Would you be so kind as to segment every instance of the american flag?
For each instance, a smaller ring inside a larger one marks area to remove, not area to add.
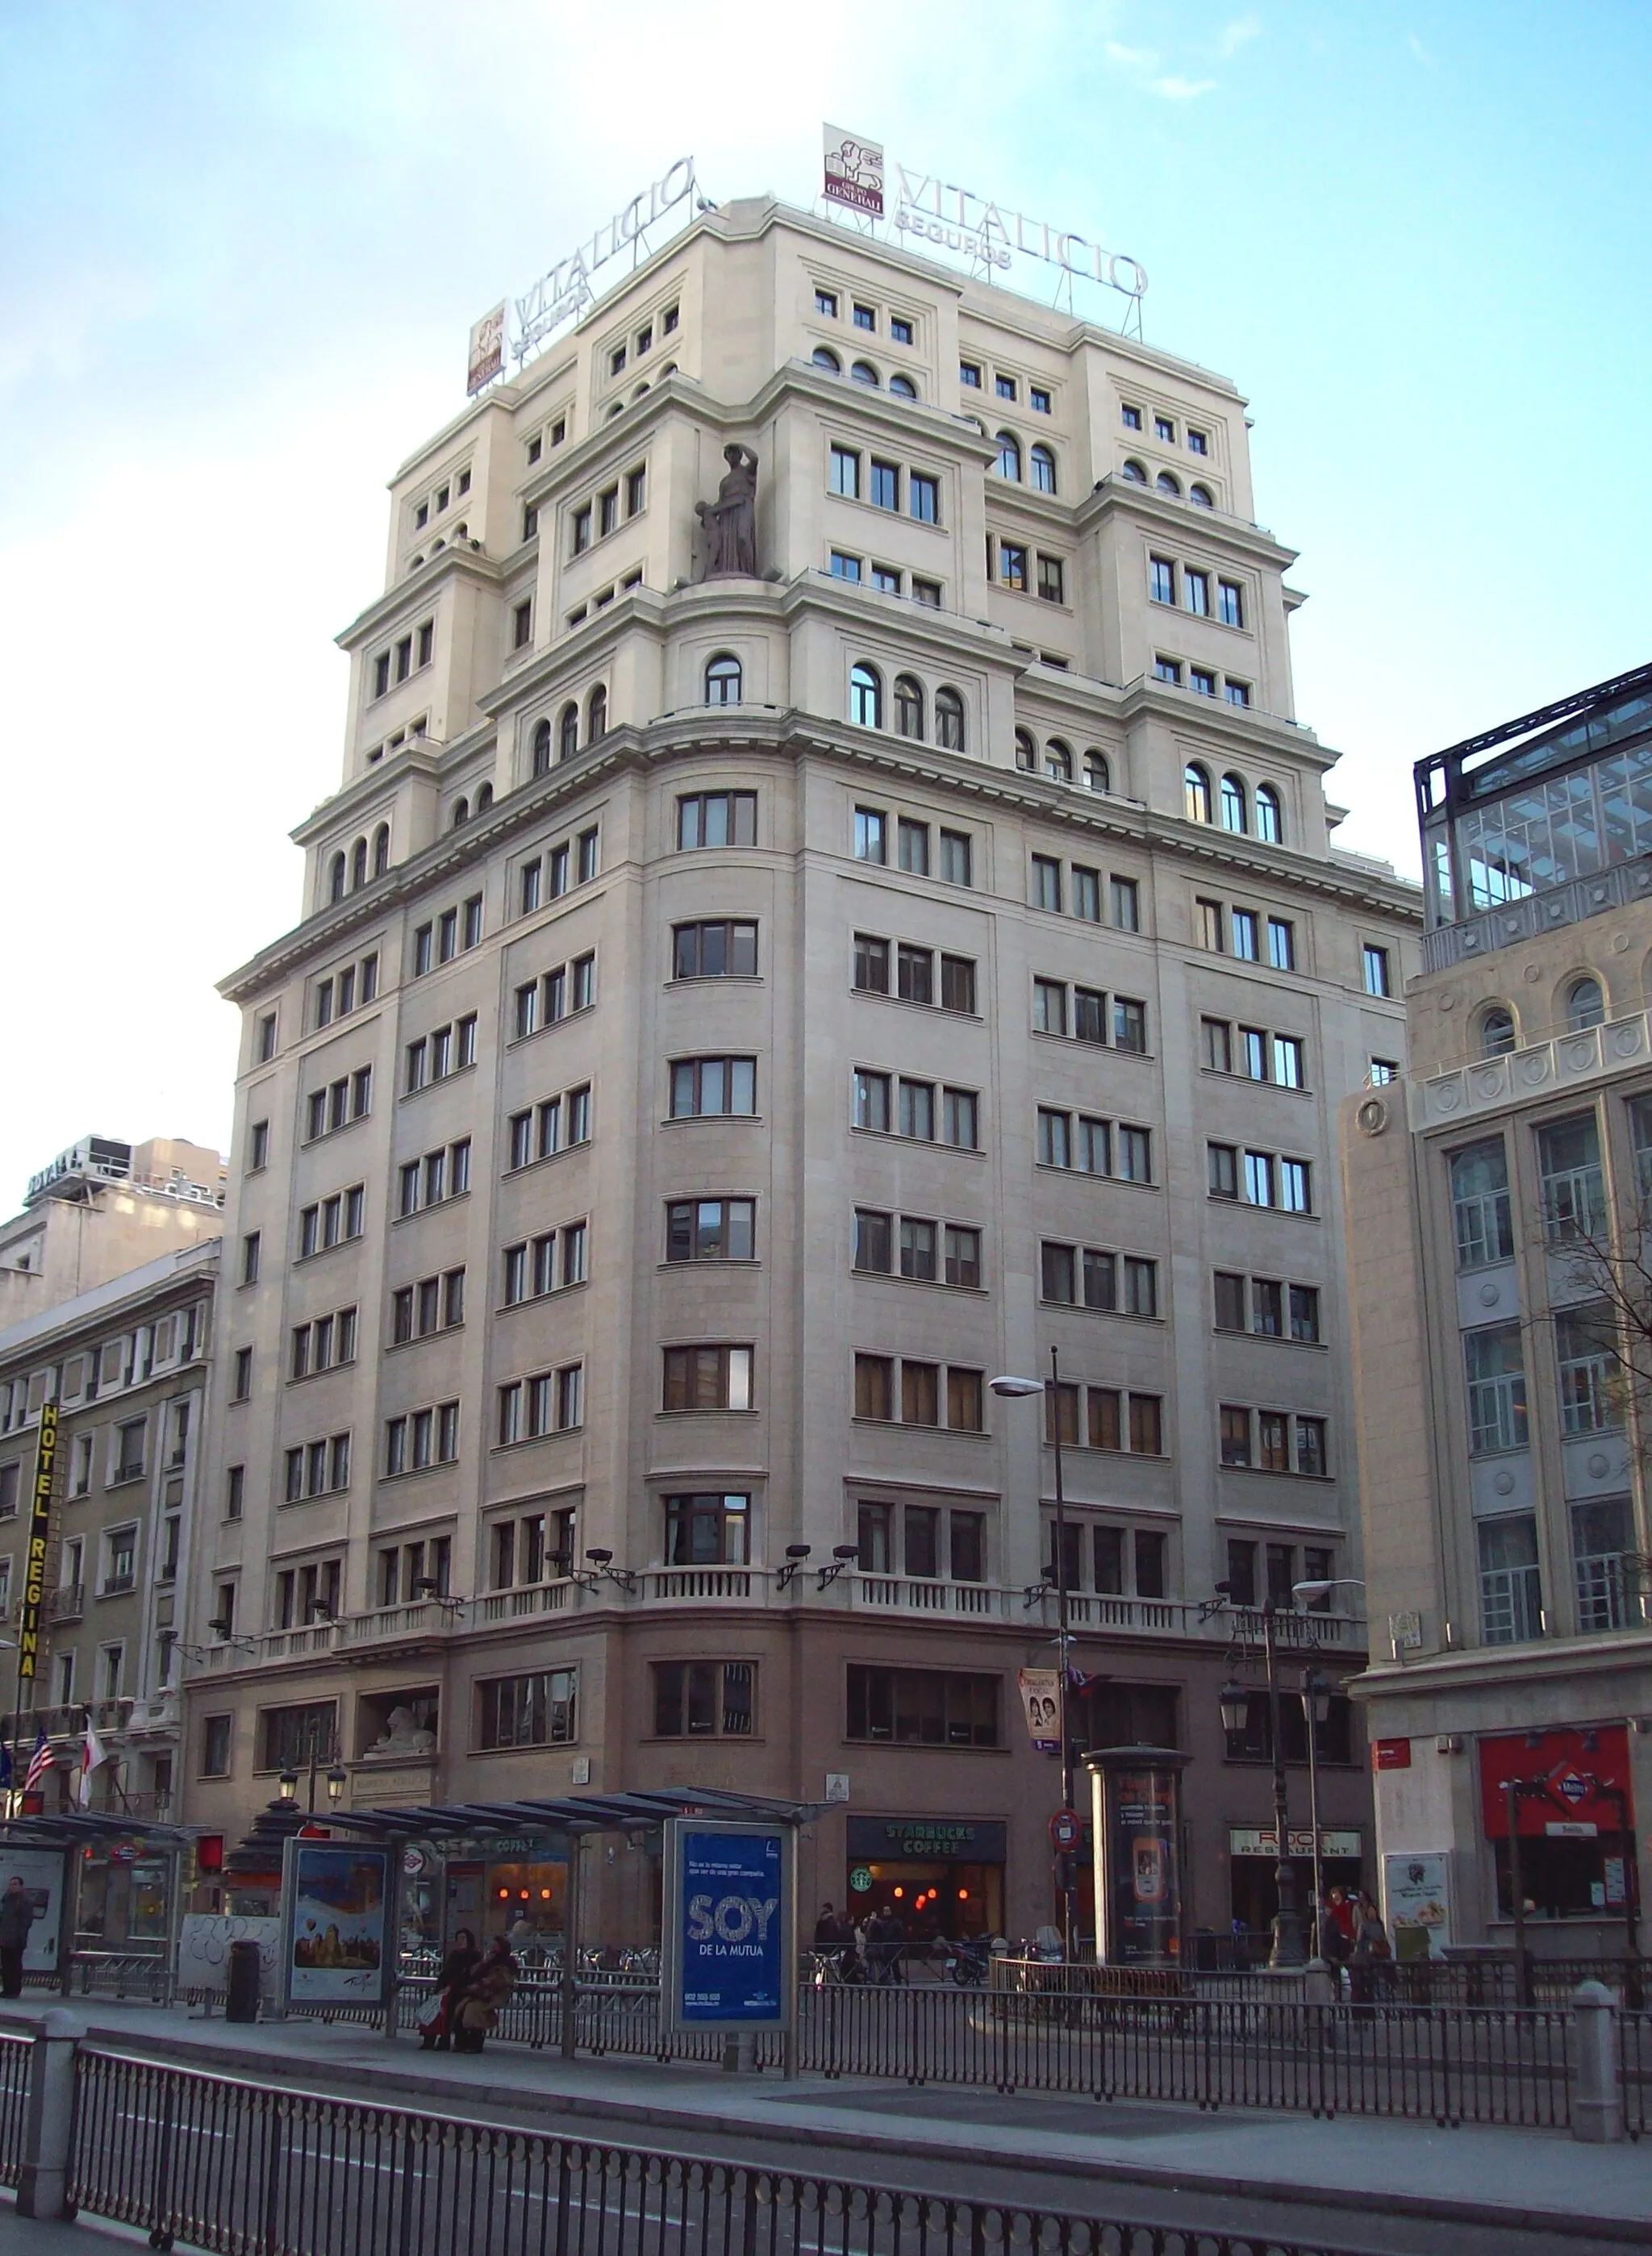
[[[25,1777],[23,1790],[26,1793],[33,1792],[42,1782],[53,1766],[46,1735],[42,1723],[38,1727],[37,1739]]]

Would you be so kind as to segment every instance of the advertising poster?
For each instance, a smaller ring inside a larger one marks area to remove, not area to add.
[[[1446,1854],[1433,1852],[1402,1852],[1384,1856],[1384,1888],[1387,1920],[1397,1956],[1408,1957],[1413,1954],[1401,1947],[1401,1932],[1410,1929],[1427,1936],[1426,1956],[1441,1958],[1451,1941],[1449,1864]]]
[[[683,1819],[672,1822],[668,1844],[667,1969],[671,2015],[679,2028],[773,2029],[789,2026],[795,1984],[790,1839],[785,1829]]]
[[[13,1876],[20,1877],[35,1913],[24,1955],[25,1972],[56,1970],[62,1918],[65,1856],[61,1851],[40,1849],[0,1848],[0,1893],[6,1891]]]
[[[1022,1667],[1017,1674],[1031,1744],[1035,1751],[1043,1753],[1060,1753],[1060,1700],[1058,1671]]]
[[[475,396],[499,374],[503,369],[506,308],[505,301],[502,301],[472,326],[469,338],[467,385],[468,396]]]
[[[379,2001],[392,1954],[387,1949],[391,1890],[388,1851],[295,1838],[286,1844],[284,1884],[287,1994],[293,2005]]]
[[[267,1998],[275,1993],[279,1970],[281,1922],[277,1918],[186,1913],[179,1926],[178,1983],[180,1992],[221,1994],[227,1990],[230,1945],[237,1941],[251,1941],[259,1945],[260,1992]]]
[[[1176,1771],[1144,1765],[1112,1768],[1097,1777],[1105,1780],[1104,1808],[1095,1829],[1102,1899],[1101,1943],[1106,1963],[1160,1966],[1177,1963],[1180,1951],[1181,1905],[1177,1850],[1178,1793]]]

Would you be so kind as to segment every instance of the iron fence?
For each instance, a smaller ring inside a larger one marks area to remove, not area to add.
[[[18,2184],[23,2163],[31,2065],[33,2048],[32,2036],[6,2033],[0,2035],[0,2185],[14,2188]]]
[[[180,2240],[224,2256],[356,2256],[368,2248],[403,2256],[1342,2256],[1324,2244],[1137,2223],[1116,2217],[974,2203],[851,2179],[684,2159],[641,2149],[463,2123],[371,2104],[241,2085],[187,2070],[82,2050],[68,2192],[81,2210],[145,2231],[158,2248]]]

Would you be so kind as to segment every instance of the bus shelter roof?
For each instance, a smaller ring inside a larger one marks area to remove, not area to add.
[[[199,1837],[200,1829],[124,1817],[118,1813],[86,1810],[0,1819],[0,1840],[9,1846],[64,1849],[122,1840],[136,1840],[155,1848],[181,1848]]]
[[[394,1837],[434,1844],[493,1834],[510,1836],[539,1833],[578,1835],[660,1826],[669,1818],[688,1815],[718,1818],[738,1817],[799,1825],[817,1818],[822,1805],[785,1801],[720,1788],[673,1788],[497,1802],[377,1808],[326,1813],[328,1826],[381,1839]]]

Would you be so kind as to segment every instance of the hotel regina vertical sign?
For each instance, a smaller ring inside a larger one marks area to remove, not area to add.
[[[57,1453],[59,1413],[56,1402],[47,1401],[41,1405],[32,1513],[27,1547],[19,1632],[18,1682],[36,1678]]]

